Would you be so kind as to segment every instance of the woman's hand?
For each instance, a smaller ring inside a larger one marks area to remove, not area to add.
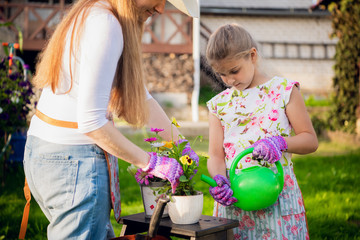
[[[230,183],[228,179],[224,176],[219,174],[214,177],[214,179],[217,183],[218,186],[214,187],[210,187],[209,191],[212,196],[216,201],[225,206],[229,206],[238,201],[237,200],[236,198],[232,197],[233,193],[233,192],[230,187]]]
[[[281,159],[282,151],[288,150],[287,149],[287,144],[285,140],[282,136],[274,136],[276,137],[272,137],[259,140],[250,146],[254,148],[253,152],[252,154],[254,159],[263,159],[269,162],[269,163],[273,163]]]
[[[157,153],[153,152],[149,152],[150,158],[150,160],[148,164],[145,168],[142,168],[143,171],[163,179],[167,179],[171,184],[172,189],[172,193],[175,193],[176,189],[176,188],[179,184],[179,179],[183,174],[183,170],[181,166],[175,159],[164,156],[158,156]]]

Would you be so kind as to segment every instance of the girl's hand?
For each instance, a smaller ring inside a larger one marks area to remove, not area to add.
[[[164,156],[158,156],[157,153],[153,152],[149,152],[150,158],[150,160],[148,164],[145,168],[142,168],[143,171],[163,179],[167,179],[171,184],[172,189],[172,193],[175,193],[176,189],[176,188],[179,184],[179,179],[182,174],[183,176],[183,170],[181,166],[175,159]]]
[[[259,140],[249,147],[253,147],[254,149],[252,154],[254,159],[263,159],[269,162],[270,163],[274,163],[280,159],[282,155],[282,151],[288,150],[287,149],[287,144],[285,140],[282,136],[274,136],[276,137],[272,137]]]
[[[214,187],[210,187],[209,191],[212,196],[216,201],[225,206],[229,206],[238,201],[237,200],[236,198],[232,197],[233,193],[233,192],[230,187],[230,183],[228,179],[224,176],[219,174],[214,177],[214,179],[217,183],[218,186]]]

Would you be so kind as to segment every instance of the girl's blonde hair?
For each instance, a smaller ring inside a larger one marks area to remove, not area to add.
[[[124,46],[122,54],[118,62],[116,71],[112,87],[109,104],[109,110],[133,125],[140,126],[146,122],[148,115],[146,104],[145,82],[143,77],[141,52],[141,40],[144,22],[140,22],[137,10],[133,0],[107,0],[108,5],[103,4],[102,7],[110,11],[118,20],[121,25],[124,41]],[[50,87],[54,93],[60,85],[60,76],[66,36],[71,26],[74,26],[71,33],[70,52],[70,56],[73,56],[76,52],[84,25],[85,20],[89,13],[89,10],[98,0],[78,0],[57,27],[46,47],[40,55],[38,63],[36,67],[36,74],[33,79],[34,85],[39,88]],[[70,57],[69,65],[72,85],[73,80]]]
[[[236,24],[227,24],[220,27],[210,36],[206,51],[206,56],[209,63],[216,71],[218,68],[219,61],[224,60],[231,60],[249,57],[252,47],[258,50],[257,43],[253,39],[249,33],[243,28]]]

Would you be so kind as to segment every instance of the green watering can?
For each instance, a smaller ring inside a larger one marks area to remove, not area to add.
[[[284,173],[280,161],[275,162],[278,172],[276,175],[271,169],[265,167],[257,166],[250,167],[242,170],[237,174],[235,174],[235,170],[238,163],[244,156],[253,152],[254,148],[248,148],[237,155],[232,164],[229,173],[231,188],[233,191],[233,195],[238,201],[233,205],[247,211],[251,211],[263,209],[275,203],[279,195],[283,188],[284,182]],[[213,187],[218,186],[215,180],[205,175],[201,175],[201,180]]]

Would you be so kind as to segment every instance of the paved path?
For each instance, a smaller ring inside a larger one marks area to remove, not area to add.
[[[190,136],[199,136],[208,137],[209,133],[208,126],[208,122],[202,122],[204,121],[199,122],[183,121],[177,121],[180,126],[180,131],[185,137]],[[141,133],[145,130],[141,129],[137,129],[135,130],[129,126],[128,125],[116,124],[116,127],[124,134],[132,134]]]

